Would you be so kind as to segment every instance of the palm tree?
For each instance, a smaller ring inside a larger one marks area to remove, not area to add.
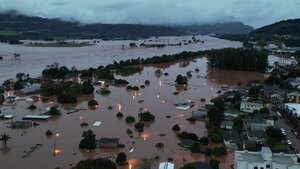
[[[7,141],[12,138],[7,134],[5,133],[1,135],[0,140],[1,141],[3,142],[4,147],[8,146],[7,145]]]

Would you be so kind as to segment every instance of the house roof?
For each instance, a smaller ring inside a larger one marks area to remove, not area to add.
[[[265,131],[257,130],[248,130],[247,133],[249,137],[265,138],[267,137],[266,134],[266,132]]]
[[[119,138],[110,138],[102,137],[104,138],[100,138],[99,141],[100,144],[119,144]]]
[[[180,143],[181,147],[191,147],[194,142],[194,140],[188,139],[180,139]]]
[[[244,118],[244,122],[251,123],[264,123],[264,120],[261,118],[253,117],[249,117],[245,119]]]
[[[159,169],[174,169],[175,165],[173,163],[167,162],[163,162],[159,164]]]
[[[223,135],[224,140],[228,140],[239,141],[241,140],[239,134],[237,130],[233,129],[229,131],[225,131],[224,130]]]
[[[34,86],[30,87],[21,89],[20,90],[22,93],[27,94],[35,92],[39,90],[40,88],[40,86]]]

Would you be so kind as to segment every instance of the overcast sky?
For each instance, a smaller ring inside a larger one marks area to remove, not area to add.
[[[179,24],[210,23],[232,21],[239,21],[257,28],[261,26],[285,19],[296,18],[300,18],[300,0],[0,0],[0,11],[4,11],[14,9],[23,14],[45,17],[56,18],[60,18],[68,20],[72,18],[84,23],[130,23],[153,24]]]

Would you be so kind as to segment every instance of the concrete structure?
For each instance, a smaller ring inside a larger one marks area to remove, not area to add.
[[[267,139],[267,135],[265,131],[259,130],[248,130],[247,133],[247,137],[249,141],[256,142],[258,144],[263,144],[263,142]]]
[[[298,156],[294,154],[274,153],[273,154],[269,147],[262,147],[261,151],[259,152],[238,151],[235,151],[234,165],[234,169],[299,169],[300,165],[299,156]]]
[[[233,128],[234,124],[232,121],[224,121],[222,122],[220,127],[223,129],[226,129],[231,130]]]
[[[286,103],[285,105],[284,103],[284,107],[288,112],[288,113],[295,117],[300,118],[300,104],[294,103]]]
[[[278,65],[281,66],[285,67],[286,66],[296,66],[297,65],[297,61],[293,58],[284,58],[286,59],[281,59],[278,61]]]
[[[262,102],[256,102],[242,101],[240,105],[240,110],[244,112],[253,113],[254,110],[259,110],[263,108],[264,106]]]
[[[243,126],[245,130],[264,130],[269,126],[274,126],[275,124],[274,120],[270,119],[265,119],[258,117],[249,117],[243,120]]]

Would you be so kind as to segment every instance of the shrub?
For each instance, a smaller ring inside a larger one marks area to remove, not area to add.
[[[126,88],[126,90],[132,90],[134,88],[132,86],[128,85]]]
[[[77,101],[76,97],[70,95],[62,94],[57,97],[58,101],[58,102],[63,103],[70,104],[74,103],[77,103]]]
[[[123,117],[123,114],[120,112],[118,112],[116,116],[119,117]]]
[[[143,132],[144,128],[144,123],[140,122],[139,122],[135,124],[135,129],[139,131],[139,132]]]
[[[33,110],[37,108],[37,106],[36,105],[32,104],[26,109]]]
[[[79,125],[82,127],[87,127],[88,125],[88,123],[84,122]]]
[[[127,116],[125,120],[127,124],[128,123],[134,123],[135,122],[135,118],[132,116]]]
[[[150,81],[148,80],[146,80],[144,84],[147,86],[151,85],[150,84]]]
[[[137,91],[139,90],[139,87],[137,86],[135,86],[131,89]]]
[[[179,138],[184,139],[189,139],[197,141],[198,140],[198,136],[194,133],[189,133],[185,131],[184,131],[179,134]]]
[[[162,143],[160,142],[156,144],[155,147],[158,148],[164,148],[164,143]]]
[[[154,120],[155,118],[155,116],[149,112],[143,112],[145,113],[140,113],[139,116],[142,121],[149,122]]]
[[[131,135],[133,133],[132,130],[128,129],[127,129],[126,133],[129,135]]]
[[[53,132],[52,131],[48,129],[45,133],[47,137],[48,136],[52,136],[53,134]]]
[[[95,100],[93,99],[88,102],[88,106],[93,106],[93,107],[98,105],[98,102]]]
[[[82,160],[77,164],[76,165],[73,169],[89,169],[93,168],[106,169],[117,169],[116,164],[110,160],[105,158],[98,158],[96,159],[92,159]]]
[[[180,126],[177,124],[175,124],[172,128],[173,131],[179,131],[180,130]]]
[[[127,157],[125,153],[124,152],[120,152],[117,156],[116,161],[117,164],[120,165],[124,165],[126,163]]]

